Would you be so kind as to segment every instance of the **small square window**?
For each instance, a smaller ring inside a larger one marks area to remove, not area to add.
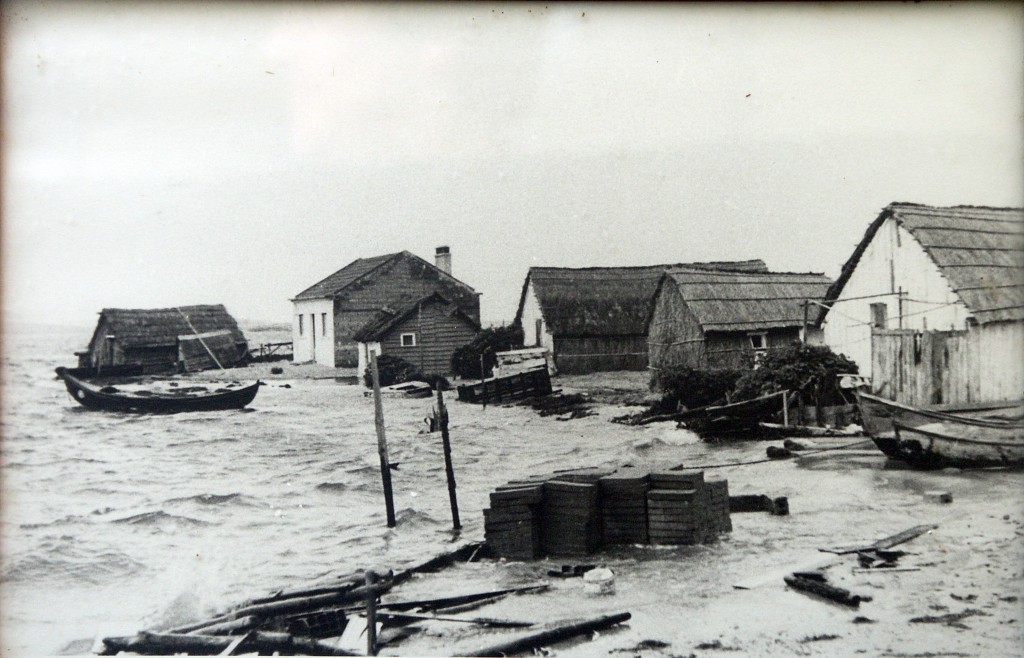
[[[749,336],[751,347],[755,350],[762,350],[766,348],[766,334],[750,334]]]
[[[402,347],[416,347],[416,333],[404,333],[400,335],[400,343]]]

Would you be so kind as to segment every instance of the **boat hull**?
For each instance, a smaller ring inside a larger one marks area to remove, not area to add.
[[[882,453],[891,458],[905,462],[917,468],[1020,466],[1024,461],[1024,425],[1018,417],[1020,403],[1008,401],[959,407],[949,406],[922,408],[905,405],[858,391],[857,395],[864,429]]]
[[[70,396],[84,407],[91,410],[136,413],[173,413],[240,409],[248,405],[255,397],[262,383],[258,381],[251,385],[234,390],[193,396],[179,395],[160,395],[144,396],[104,391],[98,387],[75,377],[63,369],[58,369],[58,373],[61,377]]]
[[[958,427],[939,422],[913,427],[905,426],[897,421],[894,425],[895,436],[887,445],[893,456],[919,468],[935,468],[956,467],[960,468],[1001,467],[1019,468],[1024,465],[1024,428],[1008,428],[1001,430],[963,426]]]

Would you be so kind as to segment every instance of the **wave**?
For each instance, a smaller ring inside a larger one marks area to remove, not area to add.
[[[147,525],[180,524],[192,526],[200,526],[211,525],[209,522],[189,517],[170,514],[161,510],[156,511],[147,512],[112,520],[110,523],[134,525]]]
[[[208,493],[198,494],[191,496],[168,499],[165,502],[169,504],[184,503],[197,503],[203,505],[213,505],[236,504],[251,507],[257,507],[262,506],[254,499],[237,492],[228,494],[216,494]]]
[[[412,508],[407,507],[396,511],[395,515],[397,524],[406,527],[420,527],[428,525],[436,525],[440,522],[428,513]]]
[[[28,554],[21,557],[15,556],[2,576],[3,582],[15,583],[24,582],[30,583],[53,582],[64,585],[70,582],[94,585],[109,583],[145,571],[145,566],[124,553],[113,549],[98,550],[93,546],[87,546],[73,538],[64,536],[54,540],[45,540]]]
[[[349,485],[341,482],[324,482],[316,485],[315,489],[323,491],[338,492],[349,490]]]

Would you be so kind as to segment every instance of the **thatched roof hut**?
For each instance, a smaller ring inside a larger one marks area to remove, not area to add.
[[[816,319],[829,346],[856,361],[862,374],[872,376],[874,392],[911,404],[955,403],[1018,398],[1024,383],[1020,346],[1024,343],[1024,209],[974,206],[934,207],[911,203],[891,203],[870,224],[828,292]],[[930,356],[920,350],[937,340]],[[954,364],[962,351],[964,363]],[[903,341],[911,341],[912,350],[905,347]]]
[[[235,319],[229,314],[223,305],[196,305],[157,309],[102,309],[86,354],[87,362],[79,365],[97,366],[141,364],[148,372],[174,368],[181,360],[179,352],[179,337],[191,339],[198,335],[203,336],[209,346],[215,346],[217,358],[223,366],[233,365],[247,354],[247,342]],[[204,367],[200,362],[193,361],[192,370]],[[209,365],[216,367],[211,358]],[[190,359],[192,350],[188,349]]]
[[[756,353],[787,346],[801,336],[808,302],[821,300],[833,281],[820,273],[727,272],[682,268],[669,270],[660,282],[650,318],[649,346],[651,366],[657,368],[673,365],[683,365],[694,368],[736,368],[750,366]]]
[[[897,202],[886,207],[870,225],[826,295],[826,306],[839,299],[879,230],[888,221],[905,230],[914,238],[979,324],[991,322],[1024,320],[1024,209],[963,206],[944,208]],[[817,318],[819,323],[824,321],[829,309],[821,308]],[[910,282],[903,289],[909,290]]]
[[[527,344],[548,347],[552,352],[558,369],[564,372],[588,372],[598,370],[643,369],[647,364],[646,344],[647,324],[658,283],[668,269],[683,267],[699,269],[758,272],[768,271],[763,260],[733,261],[629,267],[560,268],[542,267],[530,268],[522,290],[516,321],[523,326]]]

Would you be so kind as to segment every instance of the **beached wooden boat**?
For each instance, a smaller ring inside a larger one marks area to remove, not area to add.
[[[509,375],[488,378],[482,381],[464,384],[457,387],[458,400],[477,403],[518,399],[529,397],[547,395],[552,392],[550,375],[546,366]]]
[[[68,392],[75,401],[88,409],[96,410],[144,413],[171,413],[239,409],[249,404],[256,397],[261,381],[240,388],[198,393],[186,391],[174,392],[155,392],[145,391],[131,392],[120,390],[110,386],[101,387],[75,377],[63,368],[58,368],[57,372],[64,382]]]
[[[1019,401],[1005,401],[967,405],[939,405],[921,408],[903,404],[858,391],[857,396],[865,431],[881,451],[888,456],[921,468],[964,467],[1024,464],[1024,422]]]
[[[898,420],[893,422],[895,435],[888,447],[889,455],[920,468],[935,468],[956,467],[963,468],[1000,466],[1019,467],[1024,466],[1024,424],[1012,424],[1002,427],[991,427],[947,421],[938,421],[914,427],[904,425]]]

